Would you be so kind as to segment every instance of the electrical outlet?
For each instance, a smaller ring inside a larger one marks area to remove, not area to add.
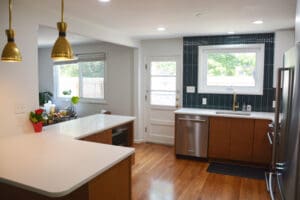
[[[195,86],[187,86],[186,88],[186,92],[189,93],[195,93]]]
[[[276,108],[276,101],[273,101],[272,103],[272,107],[275,108]]]
[[[24,114],[26,111],[26,105],[24,104],[16,104],[15,107],[15,114]]]
[[[207,98],[202,98],[202,105],[207,105]]]

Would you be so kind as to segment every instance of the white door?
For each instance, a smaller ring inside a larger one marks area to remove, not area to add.
[[[149,58],[145,67],[146,69],[146,77],[145,100],[145,129],[146,141],[150,142],[168,144],[174,144],[174,125],[175,127],[174,111],[179,107],[181,103],[180,98],[181,94],[180,90],[181,86],[181,78],[180,56],[175,56],[173,57],[153,57]]]

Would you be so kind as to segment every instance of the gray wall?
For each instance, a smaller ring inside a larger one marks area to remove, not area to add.
[[[74,53],[87,53],[106,52],[107,78],[106,86],[107,88],[105,96],[106,104],[94,103],[79,103],[77,110],[80,117],[97,113],[102,109],[109,110],[114,114],[129,115],[133,115],[133,58],[134,52],[132,48],[106,43],[99,43],[79,45],[74,45],[73,48]],[[39,92],[47,91],[54,92],[53,71],[53,63],[50,58],[51,48],[40,48],[38,51],[39,77]],[[54,101],[57,106],[62,106],[66,105],[66,102],[55,99]]]

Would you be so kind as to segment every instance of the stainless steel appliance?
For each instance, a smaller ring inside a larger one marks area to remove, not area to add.
[[[203,116],[191,115],[176,115],[176,128],[175,143],[176,155],[181,155],[192,156],[196,157],[207,158],[208,144],[208,117]]]
[[[284,56],[284,67],[278,70],[278,82],[276,92],[276,102],[275,121],[273,129],[273,136],[270,136],[273,144],[273,152],[271,170],[268,177],[268,181],[267,185],[270,193],[271,199],[282,200],[300,200],[300,154],[299,150],[300,140],[300,69],[299,64],[300,54],[300,46],[298,45],[286,52]]]

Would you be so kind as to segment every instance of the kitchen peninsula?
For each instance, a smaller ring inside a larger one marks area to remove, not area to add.
[[[63,200],[67,199],[84,200],[109,199],[131,199],[131,173],[132,157],[134,153],[134,149],[130,147],[121,147],[105,144],[97,143],[97,141],[90,142],[82,141],[87,138],[109,132],[116,127],[121,127],[128,126],[128,136],[130,139],[127,146],[132,146],[133,122],[135,117],[130,117],[98,114],[45,127],[44,131],[40,134],[27,134],[4,137],[0,139],[0,199],[15,200],[22,199],[39,200],[56,199]]]

